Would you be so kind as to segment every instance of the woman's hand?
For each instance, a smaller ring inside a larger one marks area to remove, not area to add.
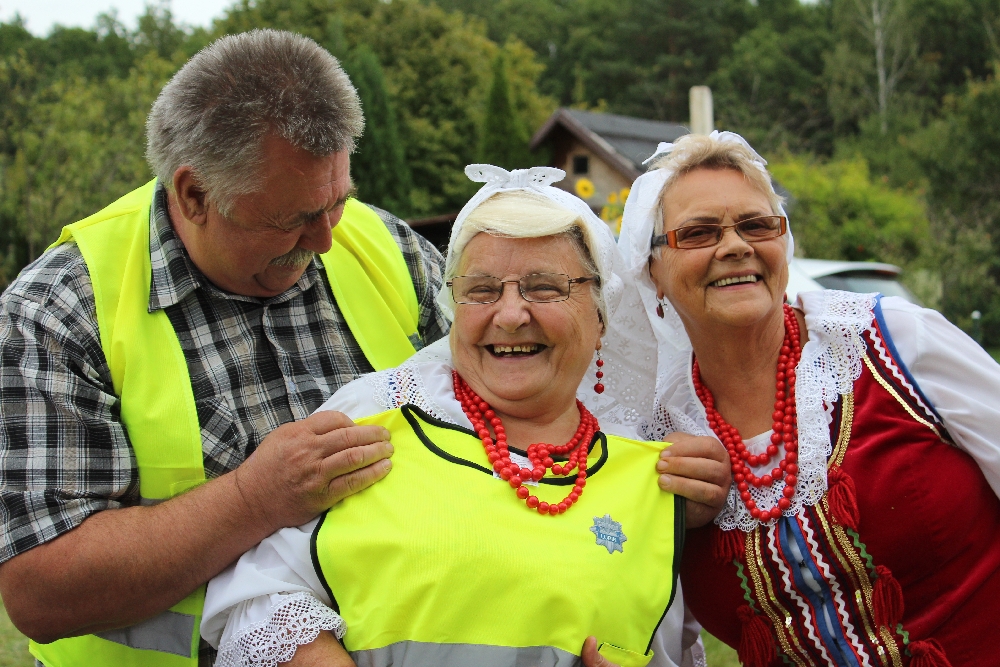
[[[357,667],[349,654],[331,633],[323,630],[312,643],[299,646],[290,662],[284,663],[291,667]]]
[[[584,642],[581,655],[584,667],[619,667],[616,664],[609,661],[598,652],[597,640],[594,636],[590,636]]]
[[[686,498],[686,528],[697,528],[708,524],[715,518],[724,506],[731,482],[731,477],[728,454],[722,444],[715,437],[693,436],[679,431],[666,435],[665,441],[674,443],[662,451],[656,466],[659,488]]]

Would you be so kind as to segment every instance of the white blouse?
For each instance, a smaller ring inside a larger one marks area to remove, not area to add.
[[[249,551],[209,583],[201,628],[202,636],[220,651],[216,667],[271,667],[291,659],[298,645],[312,642],[321,630],[332,630],[340,639],[346,631],[342,619],[329,606],[331,602],[316,574],[310,555],[310,539],[318,518],[302,526],[280,530]],[[412,402],[432,416],[456,424],[467,424],[467,419],[454,395],[450,364],[439,357],[435,360],[405,364],[401,367],[359,378],[342,388],[319,409],[338,410],[353,418],[369,416]],[[682,593],[680,589],[654,637],[652,667],[685,667],[705,664],[703,650],[698,635],[700,628],[691,616],[686,619]],[[602,425],[602,432],[637,440],[635,430],[621,425]]]

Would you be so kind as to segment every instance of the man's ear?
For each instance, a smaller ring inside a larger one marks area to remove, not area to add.
[[[178,208],[185,220],[197,225],[204,225],[207,221],[208,206],[206,193],[196,179],[191,166],[185,165],[178,168],[175,172],[173,178],[174,193]]]

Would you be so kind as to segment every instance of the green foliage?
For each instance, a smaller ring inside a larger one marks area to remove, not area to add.
[[[367,46],[362,45],[353,51],[344,63],[346,69],[358,91],[365,117],[365,130],[351,159],[352,178],[361,198],[365,201],[403,216],[409,213],[409,203],[412,181],[400,139],[396,114],[386,86],[384,74],[376,56]]]
[[[811,258],[856,261],[879,261],[893,263],[909,269],[907,276],[919,276],[918,270],[930,267],[933,241],[924,202],[920,194],[891,188],[883,178],[872,178],[865,160],[858,158],[819,163],[807,158],[788,155],[769,164],[773,175],[795,197],[789,211],[798,253]]]
[[[26,255],[14,259],[29,262],[57,237],[63,225],[86,216],[150,178],[143,156],[145,113],[172,67],[150,54],[124,79],[111,78],[99,83],[77,76],[59,79],[19,99],[24,108],[15,111],[22,119],[9,132],[7,139],[10,150],[0,163],[0,217],[12,224],[7,228],[13,239],[21,241]],[[31,76],[30,65],[15,61],[0,71],[0,87],[7,87],[11,78]]]
[[[944,113],[913,138],[912,147],[927,175],[933,225],[942,243],[941,260],[945,268],[943,313],[966,328],[971,325],[970,314],[973,310],[981,310],[984,342],[990,345],[1000,345],[1000,197],[1000,84],[994,76],[982,81],[971,81],[960,94],[947,96],[944,103]]]
[[[732,52],[712,75],[710,82],[713,86],[719,124],[725,127],[745,128],[747,139],[760,150],[773,150],[781,147],[829,152],[833,139],[833,120],[825,104],[824,85],[824,54],[832,45],[832,36],[825,27],[821,10],[814,6],[801,5],[795,0],[768,3],[774,6],[773,20],[765,21],[739,38],[732,47]]]
[[[483,162],[511,169],[531,166],[532,157],[528,149],[528,139],[527,132],[517,115],[511,99],[509,83],[506,74],[505,57],[499,53],[493,60],[493,77],[486,105],[486,110],[480,137],[479,159]]]

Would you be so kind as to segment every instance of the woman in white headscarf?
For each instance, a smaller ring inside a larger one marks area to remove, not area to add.
[[[472,665],[568,667],[572,665],[671,666],[693,661],[698,629],[683,633],[684,609],[674,577],[683,540],[685,505],[682,498],[642,483],[658,464],[660,444],[639,441],[637,430],[652,411],[656,347],[635,286],[622,281],[620,258],[609,230],[581,200],[549,185],[564,175],[559,169],[541,168],[512,172],[476,164],[466,174],[485,185],[460,213],[451,238],[441,304],[455,316],[450,338],[425,349],[405,365],[359,379],[338,391],[322,408],[342,411],[359,423],[384,425],[394,444],[393,471],[384,481],[344,501],[310,524],[276,532],[209,584],[201,633],[220,650],[218,665],[371,665],[454,667]],[[688,476],[711,488],[712,473],[700,474],[696,464]]]
[[[993,643],[1000,602],[1000,367],[975,343],[937,313],[894,297],[831,291],[803,293],[793,308],[783,302],[794,245],[786,216],[761,158],[738,134],[716,132],[660,146],[650,171],[636,181],[625,209],[620,244],[629,273],[637,279],[661,351],[652,432],[715,433],[728,449],[734,485],[714,526],[689,532],[681,574],[688,605],[705,628],[738,650],[743,665],[877,665],[933,667],[998,664]]]

